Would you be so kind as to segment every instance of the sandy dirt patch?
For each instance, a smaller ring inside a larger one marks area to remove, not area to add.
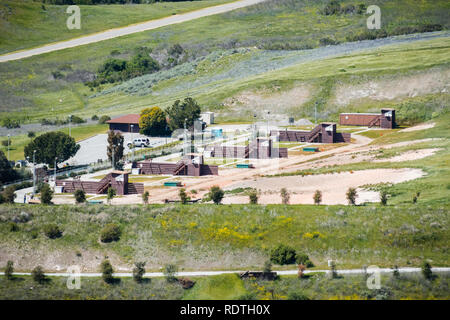
[[[240,187],[258,188],[261,192],[260,203],[264,204],[275,203],[281,203],[280,191],[284,186],[291,194],[290,204],[313,204],[313,195],[316,190],[322,190],[322,204],[347,204],[346,195],[347,189],[351,187],[357,188],[363,185],[385,183],[399,183],[420,178],[426,174],[420,169],[403,168],[405,169],[374,169],[357,171],[352,173],[348,172],[342,173],[327,174],[304,176],[292,176],[280,177],[260,178],[250,181],[246,181],[232,185],[229,189]],[[374,202],[379,201],[378,192],[360,190],[357,199],[357,203],[370,202]],[[238,196],[231,196],[224,199],[224,203],[248,203],[248,197],[240,195]]]
[[[439,148],[429,148],[431,149],[427,149],[411,150],[394,157],[385,159],[377,159],[372,162],[399,162],[417,160],[425,158],[433,155],[437,152],[443,149]]]
[[[408,128],[400,130],[399,132],[410,132],[424,130],[432,128],[435,126],[435,123],[429,123],[425,124],[422,124]]]

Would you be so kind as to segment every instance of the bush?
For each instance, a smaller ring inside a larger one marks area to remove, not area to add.
[[[387,205],[388,196],[387,192],[383,190],[382,192],[381,190],[380,197],[380,201],[383,206]]]
[[[93,115],[91,118],[92,121],[98,121],[99,119],[100,118],[96,115]]]
[[[322,192],[320,190],[316,190],[313,198],[316,205],[320,205],[320,204],[322,201]]]
[[[33,138],[35,137],[35,132],[31,131],[30,130],[27,134],[28,138],[32,139]]]
[[[413,203],[416,204],[418,199],[420,196],[420,192],[416,192],[416,193],[413,197]]]
[[[49,225],[45,225],[43,229],[44,233],[47,237],[51,239],[55,239],[60,237],[62,236],[62,232],[59,227],[55,224],[47,224]]]
[[[355,205],[356,201],[357,193],[355,188],[349,188],[346,194],[346,197],[348,201],[349,205]]]
[[[289,292],[288,295],[287,299],[290,300],[310,300],[307,296],[300,293],[294,292]]]
[[[164,275],[166,278],[167,282],[175,282],[177,281],[176,274],[178,270],[177,266],[173,264],[169,264],[164,267]]]
[[[82,118],[75,115],[71,115],[73,116],[70,116],[68,120],[72,123],[77,124],[81,124],[86,122],[86,120],[82,119]]]
[[[296,258],[296,263],[299,264],[303,265],[309,268],[314,267],[314,264],[310,260],[308,255],[303,253],[297,253]]]
[[[116,194],[116,190],[114,188],[110,187],[109,187],[107,191],[107,199],[108,203],[110,203],[112,199],[113,199]]]
[[[10,280],[13,279],[13,274],[14,270],[13,265],[13,261],[9,260],[8,259],[5,269],[4,274],[6,278],[6,279]]]
[[[148,204],[149,197],[149,193],[150,192],[146,191],[142,194],[142,197],[144,204]]]
[[[40,284],[44,283],[46,279],[46,277],[41,266],[36,266],[32,271],[31,276],[32,274],[32,279],[36,282]]]
[[[425,279],[430,280],[434,279],[433,278],[432,270],[431,267],[430,263],[426,262],[424,262],[421,269],[423,275]]]
[[[9,222],[8,224],[8,228],[9,232],[15,232],[19,231],[19,225],[18,227],[17,223],[13,222]]]
[[[273,263],[281,265],[292,264],[296,262],[296,250],[288,246],[281,244],[272,250],[272,251],[270,255],[270,259]]]
[[[286,188],[282,188],[280,191],[283,205],[284,204],[289,204],[290,200],[290,195]]]
[[[104,115],[100,117],[98,121],[99,124],[104,124],[108,121],[112,119],[109,117],[110,116]]]
[[[214,203],[216,204],[220,204],[224,196],[224,191],[218,186],[214,186],[210,188],[209,196]]]
[[[180,200],[182,204],[186,204],[190,199],[190,197],[188,197],[184,188],[182,188],[179,190],[179,194]]]
[[[267,260],[264,264],[263,272],[268,273],[270,273],[272,270],[272,265],[270,260]]]
[[[114,280],[113,275],[114,271],[112,266],[109,260],[103,260],[100,266],[100,271],[102,274],[102,279],[107,283],[112,283]]]
[[[86,195],[84,191],[85,190],[77,189],[74,194],[76,202],[76,203],[81,204],[79,203],[84,203],[86,200]]]
[[[44,183],[40,191],[41,196],[40,197],[41,203],[44,204],[51,204],[51,201],[53,196],[53,192],[48,184]]]
[[[133,278],[137,283],[141,283],[143,278],[143,276],[145,273],[145,262],[137,262],[136,261],[135,266],[133,269]]]
[[[101,242],[107,243],[109,242],[116,241],[120,240],[121,232],[120,227],[117,225],[113,223],[107,225],[101,230],[100,234],[100,238]]]
[[[258,194],[256,190],[251,190],[249,193],[249,200],[250,204],[257,204],[258,202]]]

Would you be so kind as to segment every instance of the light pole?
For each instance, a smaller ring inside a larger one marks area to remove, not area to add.
[[[10,134],[6,135],[8,136],[8,144],[7,148],[8,146],[7,153],[8,157],[7,157],[9,162],[10,158]]]
[[[269,121],[270,111],[268,111],[267,114],[267,137],[269,137]]]
[[[134,132],[133,130],[134,126],[135,125],[131,124],[131,138],[132,154],[132,161],[134,161],[134,151],[135,147],[133,138],[134,136]]]
[[[57,165],[57,161],[58,157],[55,157],[54,170],[54,175],[55,187],[56,185],[56,177]]]
[[[36,150],[33,150],[33,196],[35,195],[35,191],[36,179],[36,171],[35,160],[35,156]]]
[[[115,164],[114,153],[116,145],[112,145],[112,168],[114,171],[115,167]]]

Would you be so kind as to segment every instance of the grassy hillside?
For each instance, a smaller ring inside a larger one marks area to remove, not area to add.
[[[5,0],[0,3],[0,28],[2,32],[0,36],[0,54],[69,39],[92,33],[145,21],[151,20],[195,10],[228,2],[232,0],[213,0],[170,2],[137,5],[79,5],[81,14],[81,29],[69,30],[66,26],[66,20],[70,15],[65,12],[68,6],[43,4],[29,0]]]
[[[361,50],[368,49],[391,43],[389,39],[347,46],[322,48],[317,51],[290,50],[320,46],[320,38],[331,37],[338,42],[345,41],[348,34],[365,30],[365,17],[361,15],[325,16],[319,13],[326,1],[272,1],[221,15],[204,18],[189,22],[86,46],[75,48],[0,65],[0,94],[2,98],[0,118],[7,116],[19,117],[22,121],[35,121],[43,117],[51,117],[50,109],[57,104],[61,114],[73,113],[83,115],[100,111],[114,114],[135,111],[151,104],[167,106],[177,98],[190,95],[200,100],[204,108],[220,110],[226,105],[226,100],[247,89],[269,88],[268,95],[274,90],[282,91],[293,87],[299,81],[311,85],[308,101],[320,100],[326,106],[336,82],[366,79],[373,76],[424,70],[434,67],[444,68],[448,62],[448,36],[422,43],[407,43],[415,40],[415,36],[398,41],[403,43],[384,52],[380,49],[360,55]],[[152,48],[156,56],[164,53],[167,48],[176,43],[181,44],[187,53],[186,62],[174,68],[132,80],[117,87],[102,86],[98,97],[82,84],[83,77],[96,71],[101,64],[115,52],[122,58],[129,58],[136,48],[144,46]],[[446,27],[448,22],[444,14],[448,9],[447,1],[374,1],[382,7],[386,29],[425,23],[438,23]],[[286,112],[297,116],[304,115],[300,111],[311,106],[292,105]],[[53,71],[61,71],[64,76],[60,79],[53,79]],[[353,56],[338,58],[332,57],[352,52]],[[272,47],[277,43],[286,43],[288,47]],[[240,121],[249,115],[237,113]],[[230,110],[230,114],[236,114],[235,110]]]

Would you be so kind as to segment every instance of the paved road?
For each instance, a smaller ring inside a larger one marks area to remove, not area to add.
[[[41,54],[93,43],[135,33],[154,29],[170,25],[184,22],[204,17],[223,13],[255,4],[266,0],[241,0],[234,2],[225,4],[201,9],[183,14],[171,16],[155,20],[145,22],[125,27],[113,29],[81,37],[75,39],[58,42],[42,46],[37,48],[26,50],[5,54],[0,56],[0,62],[3,62],[22,59],[28,57]]]
[[[246,271],[194,271],[192,272],[178,272],[176,276],[211,276],[224,274],[241,273]],[[337,270],[337,274],[361,274],[367,272],[363,269],[345,269],[341,270]],[[399,268],[399,273],[414,273],[421,272],[421,268]],[[298,270],[290,270],[278,271],[274,270],[279,275],[296,275],[298,272]],[[144,277],[161,277],[165,275],[161,272],[152,272],[148,273],[144,273]],[[73,273],[44,273],[48,276],[57,276],[64,277],[73,276]],[[436,267],[431,269],[434,272],[450,272],[450,267]],[[81,273],[80,276],[85,277],[100,277],[103,275],[100,273]],[[306,270],[304,274],[321,272],[329,274],[330,270]],[[117,277],[132,277],[132,273],[114,273],[113,275]],[[387,268],[380,268],[379,271],[381,273],[388,273],[393,272],[393,269]],[[31,275],[31,273],[25,273],[17,272],[13,275]],[[0,275],[4,275],[4,272],[1,272]]]

